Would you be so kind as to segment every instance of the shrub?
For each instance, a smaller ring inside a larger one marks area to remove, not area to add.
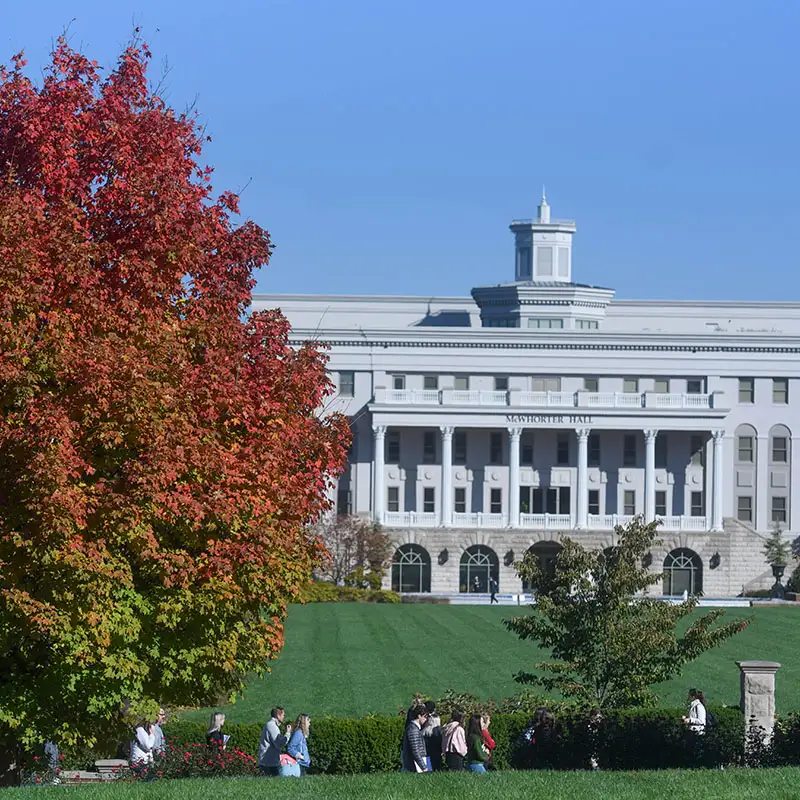
[[[340,586],[326,581],[312,581],[302,589],[300,596],[300,602],[304,603],[315,602],[325,603],[330,602],[360,602],[383,603],[401,603],[400,595],[394,592],[377,589],[364,589],[352,586]]]
[[[800,566],[796,566],[792,572],[786,584],[786,588],[788,591],[800,594]]]
[[[133,775],[137,778],[145,780],[199,777],[230,777],[253,776],[259,774],[255,756],[235,746],[222,750],[217,747],[209,747],[204,743],[195,742],[191,744],[167,743],[164,754],[156,757],[153,764],[133,769]]]

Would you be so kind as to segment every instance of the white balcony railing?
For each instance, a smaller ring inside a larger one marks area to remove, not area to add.
[[[575,528],[576,520],[570,514],[531,514],[521,513],[518,527],[522,529],[570,531]],[[403,528],[416,527],[435,528],[441,524],[439,515],[435,513],[412,512],[384,512],[384,524],[388,527]],[[454,513],[451,528],[491,528],[495,529],[508,527],[508,518],[506,514],[472,513]],[[689,531],[700,532],[710,530],[709,518],[704,516],[666,516],[661,519],[661,529],[667,531]],[[616,526],[629,524],[635,517],[628,515],[588,515],[588,530],[613,530]]]
[[[713,394],[675,394],[608,392],[552,392],[462,390],[377,389],[375,402],[393,405],[475,406],[531,408],[554,408],[597,409],[604,408],[679,409],[708,410],[716,407]]]

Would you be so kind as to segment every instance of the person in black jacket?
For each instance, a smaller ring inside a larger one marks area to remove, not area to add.
[[[427,757],[427,766],[430,771],[439,771],[442,767],[442,730],[440,717],[435,713],[436,705],[434,701],[429,700],[423,703],[428,713],[428,718],[425,724],[422,728],[422,732],[425,744]]]
[[[413,706],[409,711],[407,724],[404,735],[402,749],[402,767],[403,771],[419,773],[429,772],[427,765],[425,744],[421,729],[428,720],[428,710],[423,704]]]

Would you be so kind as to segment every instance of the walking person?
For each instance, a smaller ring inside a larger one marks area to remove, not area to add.
[[[488,754],[488,758],[485,764],[487,770],[495,768],[492,759],[494,751],[496,747],[496,743],[491,736],[489,732],[489,727],[491,722],[491,718],[489,714],[485,713],[481,715],[482,736],[484,747]]]
[[[206,734],[206,739],[207,747],[212,751],[221,751],[225,749],[228,737],[223,734],[221,730],[225,722],[225,715],[216,711],[211,716],[208,730]]]
[[[280,725],[284,722],[285,711],[281,706],[271,709],[269,721],[263,727],[260,738],[258,756],[258,764],[261,774],[267,776],[278,776],[280,772],[281,762],[280,758],[282,750],[288,742],[288,737],[291,732],[291,725],[287,725],[285,735],[281,733]]]
[[[486,773],[485,765],[489,757],[488,751],[484,745],[482,719],[480,714],[475,714],[470,717],[467,733],[467,754],[466,758],[468,767],[472,772],[481,773]]]
[[[293,729],[287,748],[287,753],[295,759],[300,768],[300,775],[304,776],[311,762],[307,741],[309,735],[310,725],[310,719],[309,715],[303,713],[298,716]]]
[[[494,603],[499,603],[496,597],[497,592],[499,588],[498,581],[494,577],[490,577],[488,585],[489,590],[490,594],[490,605]]]
[[[155,739],[154,740],[153,752],[154,756],[161,756],[165,754],[166,744],[164,734],[162,729],[166,716],[164,708],[159,708],[159,709],[153,729]]]
[[[689,741],[694,761],[698,763],[702,760],[703,750],[703,738],[706,732],[707,718],[706,701],[703,692],[695,688],[689,690],[687,701],[689,705],[688,715],[682,718],[683,723],[687,726]]]
[[[454,710],[450,720],[443,729],[442,736],[442,752],[445,764],[449,771],[461,771],[465,769],[464,760],[467,754],[467,745],[464,727],[465,713],[460,710]]]
[[[130,752],[130,764],[139,768],[144,769],[153,763],[153,759],[155,742],[155,722],[151,720],[144,721],[135,728],[134,738],[131,743]]]
[[[429,771],[437,771],[441,769],[442,763],[442,744],[443,740],[441,722],[440,717],[435,713],[436,705],[434,701],[430,700],[424,703],[428,714],[428,718],[422,730],[423,737],[425,742],[427,766]]]
[[[481,589],[481,585],[479,577],[476,575],[474,576],[473,585],[473,592],[476,593],[480,593]]]
[[[429,772],[426,759],[425,744],[422,729],[428,718],[427,708],[422,704],[411,706],[408,715],[408,722],[405,729],[401,754],[403,772],[424,773]]]

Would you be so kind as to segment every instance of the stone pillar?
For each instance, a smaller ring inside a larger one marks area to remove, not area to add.
[[[644,431],[645,441],[645,523],[651,523],[655,518],[655,495],[656,491],[655,476],[655,447],[658,431],[652,429]]]
[[[453,500],[452,475],[452,443],[454,428],[447,426],[440,426],[441,438],[441,460],[442,464],[441,493],[440,507],[441,511],[440,520],[442,526],[450,526],[452,522]]]
[[[724,430],[716,430],[712,432],[713,442],[713,500],[711,519],[711,531],[723,531],[723,481],[724,473],[723,454]]]
[[[374,521],[379,524],[383,524],[385,501],[384,479],[385,443],[386,425],[375,425],[373,429],[374,446],[373,463],[373,503],[372,508]]]
[[[578,445],[577,490],[576,515],[576,528],[585,530],[588,526],[588,438],[590,434],[590,429],[577,429],[576,433]]]
[[[740,707],[744,716],[745,732],[746,736],[750,730],[751,726],[763,729],[765,744],[770,742],[774,728],[775,702],[775,672],[782,666],[778,662],[764,661],[743,661],[736,662],[740,669]]]
[[[508,526],[514,528],[519,528],[520,463],[520,440],[522,428],[508,428],[509,450],[509,477],[508,500]]]

